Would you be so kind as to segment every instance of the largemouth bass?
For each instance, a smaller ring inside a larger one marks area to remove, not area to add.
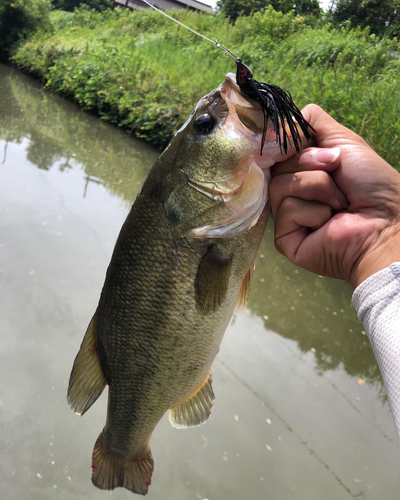
[[[235,307],[243,308],[247,302],[256,254],[268,219],[267,192],[270,166],[295,152],[293,147],[283,156],[272,127],[268,129],[261,157],[260,147],[265,118],[258,104],[242,96],[233,74],[228,74],[219,87],[201,99],[191,115],[152,168],[120,232],[107,273],[97,309],[89,325],[72,369],[68,392],[68,401],[76,413],[83,415],[109,384],[107,421],[95,445],[92,458],[92,483],[99,488],[109,490],[120,487],[145,495],[151,482],[153,463],[149,442],[155,427],[167,410],[174,427],[196,426],[206,421],[210,415],[214,401],[211,366]]]

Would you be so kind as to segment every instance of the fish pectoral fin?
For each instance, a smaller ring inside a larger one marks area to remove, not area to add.
[[[69,382],[67,399],[75,413],[81,416],[86,412],[102,393],[107,383],[100,364],[100,360],[98,352],[96,348],[95,334],[96,312],[89,324],[79,351],[75,359]]]
[[[209,417],[212,410],[215,397],[212,386],[212,373],[210,371],[204,383],[187,399],[182,404],[170,409],[169,415],[169,419],[173,427],[182,428],[197,426],[205,422]]]
[[[199,265],[195,281],[195,297],[197,307],[202,314],[207,315],[216,312],[220,307],[225,298],[231,273],[232,259],[232,255],[227,255],[218,249],[217,245],[212,245],[202,259]]]
[[[253,275],[255,267],[254,263],[253,265],[246,274],[246,275],[242,283],[241,287],[236,304],[235,309],[240,315],[246,307],[248,302],[251,285]]]

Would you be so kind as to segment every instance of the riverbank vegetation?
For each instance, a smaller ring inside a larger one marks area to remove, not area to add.
[[[10,60],[21,68],[37,75],[47,87],[76,101],[85,109],[96,111],[102,118],[117,124],[163,148],[187,117],[199,98],[221,82],[225,73],[235,70],[235,64],[214,46],[149,9],[131,12],[124,10],[98,12],[82,7],[73,13],[53,11],[50,16],[50,25],[36,30],[27,40],[13,46]],[[360,134],[384,157],[399,169],[400,103],[396,96],[400,81],[399,43],[396,38],[378,37],[365,29],[334,26],[324,21],[278,12],[269,7],[262,13],[238,18],[234,24],[221,15],[210,15],[174,10],[173,15],[187,25],[213,39],[218,40],[240,56],[252,69],[257,79],[271,82],[289,90],[299,108],[310,102],[318,103],[339,120]]]

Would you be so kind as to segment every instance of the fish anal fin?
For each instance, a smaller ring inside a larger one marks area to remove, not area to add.
[[[78,353],[75,359],[70,377],[67,400],[76,414],[83,415],[99,397],[107,384],[101,367],[99,355],[96,346],[95,330],[96,318],[96,312],[89,324]]]
[[[212,386],[212,373],[210,372],[201,386],[188,398],[184,402],[177,406],[170,409],[169,415],[169,419],[172,425],[177,428],[183,428],[197,426],[205,422],[209,417],[212,410],[215,397]]]
[[[154,463],[149,447],[140,456],[133,459],[118,458],[112,453],[108,452],[104,442],[104,431],[99,435],[94,448],[92,458],[92,483],[98,488],[104,490],[112,490],[118,487],[122,487],[136,494],[145,495],[147,494],[154,468]]]
[[[251,285],[253,275],[255,267],[254,263],[253,266],[248,270],[242,283],[236,304],[235,308],[237,313],[241,314],[246,308],[248,302]]]
[[[212,245],[202,259],[199,265],[195,282],[195,297],[198,310],[205,315],[211,314],[217,311],[220,307],[226,296],[232,265],[232,255],[226,255],[218,249],[217,245]]]

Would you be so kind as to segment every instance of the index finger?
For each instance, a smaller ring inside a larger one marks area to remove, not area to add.
[[[327,172],[330,172],[337,168],[340,162],[340,148],[317,148],[308,148],[280,163],[276,163],[271,169],[271,173],[272,177],[287,173],[293,173],[303,171],[323,170]]]

